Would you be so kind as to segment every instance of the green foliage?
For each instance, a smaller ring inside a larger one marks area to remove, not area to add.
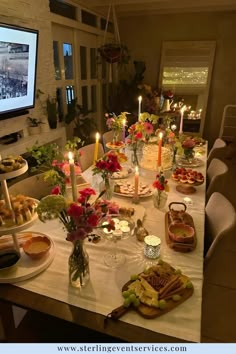
[[[65,117],[65,123],[67,124],[74,123],[75,131],[75,135],[81,139],[86,144],[90,142],[90,137],[91,133],[97,131],[97,127],[96,123],[93,118],[88,115],[92,112],[81,106],[82,105],[77,104],[77,98],[74,98],[68,106],[68,112]]]
[[[32,147],[33,148],[27,148],[27,152],[29,152],[33,161],[31,162],[33,166],[31,167],[31,171],[33,172],[37,170],[38,172],[42,172],[46,170],[51,168],[51,165],[54,159],[62,159],[62,153],[60,150],[59,146],[55,143],[50,144],[41,146],[38,145],[37,141]]]
[[[43,122],[40,122],[42,121],[36,118],[27,117],[27,121],[29,122],[29,126],[32,127],[37,127],[41,124],[43,124]]]

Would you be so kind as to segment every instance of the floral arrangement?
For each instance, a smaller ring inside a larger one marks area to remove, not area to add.
[[[162,94],[165,99],[173,99],[174,95],[174,93],[170,90],[166,90],[168,91],[164,91]]]
[[[80,195],[78,199],[78,203],[72,202],[68,202],[60,193],[60,189],[57,185],[52,191],[52,194],[42,198],[37,207],[38,218],[43,222],[58,218],[62,223],[67,233],[66,240],[73,242],[79,240],[84,240],[93,230],[95,228],[105,226],[98,226],[100,221],[108,212],[107,202],[100,199],[104,193],[104,191],[100,193],[93,203],[90,203],[90,197],[97,194],[92,188],[86,188],[78,192]],[[114,224],[112,221],[104,227],[114,231]]]
[[[139,121],[144,122],[149,122],[153,124],[156,124],[158,121],[159,117],[156,115],[151,113],[151,114],[147,112],[142,112],[144,113],[141,113],[139,117]]]
[[[165,177],[163,172],[161,170],[160,174],[158,174],[156,175],[156,179],[153,183],[153,187],[159,191],[160,192],[164,191],[168,192],[169,190],[168,182]]]
[[[104,156],[103,157],[96,161],[95,166],[93,169],[93,175],[98,174],[100,174],[103,179],[103,180],[107,180],[111,174],[112,175],[115,172],[122,170],[122,166],[120,164],[118,159],[118,155],[112,151],[107,152],[109,153],[104,154]]]
[[[193,149],[195,147],[195,143],[194,139],[193,139],[189,137],[190,138],[186,138],[182,143],[182,147],[185,149]]]
[[[148,112],[150,114],[157,114],[160,110],[160,91],[158,88],[154,88],[151,86],[147,84],[143,84],[138,86],[138,87],[141,91],[140,93],[143,98],[142,103],[142,105],[144,112]]]
[[[129,113],[125,112],[122,112],[120,115],[116,116],[114,112],[112,113],[106,113],[105,116],[106,120],[106,124],[109,130],[112,130],[118,133],[121,132],[124,126],[124,121],[127,121],[127,116],[125,115]]]

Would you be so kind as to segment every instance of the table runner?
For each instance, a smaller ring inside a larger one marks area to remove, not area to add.
[[[126,240],[118,241],[118,251],[126,255],[126,263],[117,269],[108,268],[104,263],[103,256],[113,245],[111,241],[103,240],[97,244],[86,241],[86,245],[90,260],[90,281],[87,286],[80,290],[70,287],[68,277],[68,258],[71,251],[71,244],[65,240],[65,234],[59,221],[51,221],[44,224],[38,221],[30,230],[43,232],[53,238],[56,248],[56,254],[54,260],[47,270],[35,277],[23,282],[17,283],[15,285],[36,293],[41,294],[100,314],[106,315],[123,303],[121,292],[122,285],[128,281],[131,274],[136,274],[143,270],[151,262],[143,256],[143,244],[137,241],[135,235]],[[132,310],[123,316],[121,320],[137,326],[149,329],[155,332],[183,339],[187,341],[200,342],[202,289],[203,273],[203,248],[204,226],[205,183],[197,188],[197,192],[191,196],[194,205],[188,211],[193,217],[198,241],[196,249],[190,253],[181,253],[173,251],[165,243],[165,226],[164,222],[165,212],[154,208],[152,198],[144,198],[139,202],[146,208],[146,215],[144,219],[144,225],[151,234],[157,235],[162,239],[161,250],[161,258],[175,267],[181,269],[183,273],[190,277],[194,285],[194,293],[192,297],[178,307],[166,314],[155,319],[145,319]],[[168,204],[173,201],[183,201],[184,196],[175,190],[176,184],[169,179],[170,191],[168,197]],[[141,171],[142,179],[151,184],[150,172]],[[118,197],[113,199],[121,204],[125,200],[126,204],[130,198]],[[83,174],[87,180],[91,180],[91,168]],[[205,166],[197,169],[205,175]]]

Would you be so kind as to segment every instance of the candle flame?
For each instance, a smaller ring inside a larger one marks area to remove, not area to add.
[[[124,117],[123,122],[123,127],[125,127],[126,123],[126,119]]]
[[[73,153],[72,152],[68,152],[68,156],[69,160],[72,160],[73,158]]]
[[[142,96],[139,96],[138,99],[139,102],[143,101],[142,100]]]
[[[96,136],[96,141],[99,141],[100,135],[97,131]]]
[[[139,167],[137,166],[135,166],[135,174],[138,175],[139,173]]]
[[[159,138],[162,139],[163,137],[163,133],[161,131],[159,134]]]

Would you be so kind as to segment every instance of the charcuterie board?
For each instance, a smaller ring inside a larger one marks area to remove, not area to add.
[[[174,210],[171,210],[171,205],[169,206],[170,210],[165,214],[165,236],[167,245],[172,249],[179,252],[189,252],[193,251],[196,247],[197,243],[197,239],[196,234],[194,223],[192,216],[186,212],[186,206],[182,203],[175,203],[178,204],[182,204],[185,206],[185,210],[174,211],[176,220],[173,218],[171,214]],[[177,238],[173,238],[173,232],[171,232],[171,227],[173,228],[175,225]],[[188,231],[192,231],[190,237],[185,237]],[[179,230],[178,228],[179,225]]]
[[[161,261],[160,263],[151,267],[144,272],[139,274],[136,279],[128,281],[122,288],[122,292],[124,299],[124,304],[114,310],[107,316],[113,319],[117,319],[130,310],[136,310],[143,318],[152,319],[161,316],[175,308],[191,297],[194,291],[193,285],[188,277],[165,262]],[[129,300],[130,297],[131,304],[127,307],[127,299]],[[129,294],[129,298],[125,297]]]

